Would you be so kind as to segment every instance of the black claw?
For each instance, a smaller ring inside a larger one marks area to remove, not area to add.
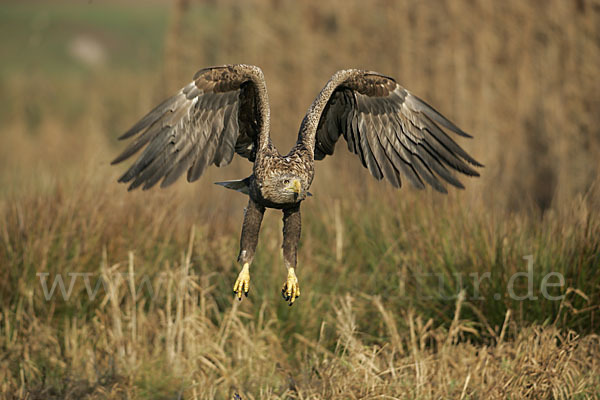
[[[248,292],[250,291],[245,291],[247,292],[244,292],[245,297],[248,297]]]

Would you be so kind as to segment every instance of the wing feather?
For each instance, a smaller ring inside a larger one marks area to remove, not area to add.
[[[368,134],[364,134],[360,136],[360,146],[361,152],[364,156],[367,167],[371,173],[377,180],[381,180],[383,176],[373,153],[369,141],[370,136]],[[358,119],[357,132],[366,132],[369,128],[366,123],[363,115],[361,115],[356,119]]]
[[[299,138],[307,147],[314,146],[314,158],[319,160],[333,154],[336,143],[340,136],[344,137],[350,151],[358,155],[363,165],[378,180],[385,178],[395,187],[401,187],[401,177],[406,178],[417,188],[423,188],[426,183],[438,191],[447,193],[443,181],[459,188],[465,188],[451,171],[455,171],[470,176],[480,176],[473,167],[483,167],[454,141],[446,132],[451,132],[463,137],[471,137],[432,107],[399,85],[391,78],[374,72],[359,70],[343,70],[334,74],[311,106],[300,129]]]
[[[139,157],[120,178],[118,182],[130,182],[129,191],[143,185],[143,189],[149,189],[162,179],[161,188],[170,185],[187,170],[189,182],[198,179],[209,165],[226,166],[231,162],[235,153],[254,162],[255,151],[260,141],[266,140],[269,115],[266,88],[262,71],[257,67],[239,64],[201,69],[195,75],[193,81],[184,87],[176,94],[158,105],[119,138],[135,137],[134,141],[111,163],[115,164],[123,161],[143,149]]]
[[[378,138],[381,146],[384,150],[386,158],[386,165],[388,166],[386,172],[386,177],[394,187],[399,188],[401,185],[401,180],[399,174],[398,167],[395,166],[393,160],[392,155],[394,151],[393,147],[389,138],[391,135],[391,128],[388,114],[380,114],[379,117],[383,126],[382,135],[379,135]]]
[[[234,104],[227,104],[223,110],[223,118],[224,124],[221,133],[219,134],[220,140],[214,159],[214,164],[219,167],[222,165],[227,165],[232,159],[235,149],[235,131],[232,130],[232,121],[236,119],[232,117],[235,106]],[[231,158],[229,158],[230,154]]]
[[[397,147],[394,147],[394,151],[391,155],[392,160],[394,164],[411,183],[414,187],[418,189],[422,189],[425,187],[421,179],[417,173],[413,165],[411,164],[410,159],[404,158],[401,156]],[[400,147],[400,152],[405,152],[404,148]]]

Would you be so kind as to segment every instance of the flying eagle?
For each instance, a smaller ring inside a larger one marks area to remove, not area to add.
[[[344,137],[350,151],[358,156],[363,166],[378,180],[386,179],[395,187],[400,187],[404,177],[420,190],[427,183],[438,191],[446,193],[444,181],[458,188],[464,187],[453,174],[452,170],[471,176],[480,176],[471,166],[482,166],[445,133],[442,128],[464,137],[470,137],[436,110],[398,84],[394,79],[372,71],[349,69],[336,72],[314,100],[300,126],[297,142],[287,155],[281,155],[270,140],[270,111],[265,81],[261,69],[255,66],[239,64],[204,68],[195,74],[193,81],[152,110],[118,139],[136,138],[111,164],[116,164],[130,157],[145,146],[144,151],[118,181],[129,183],[129,191],[138,187],[149,189],[161,180],[161,188],[171,185],[187,170],[187,181],[194,182],[212,164],[222,168],[230,163],[235,153],[253,162],[253,173],[245,179],[216,183],[249,196],[243,222],[238,260],[243,267],[232,289],[241,301],[242,294],[248,295],[250,278],[249,269],[255,254],[261,222],[266,208],[280,209],[283,213],[283,252],[287,275],[281,293],[291,306],[301,292],[295,272],[297,247],[301,229],[300,204],[310,195],[308,191],[314,176],[314,162],[332,154],[340,136]]]

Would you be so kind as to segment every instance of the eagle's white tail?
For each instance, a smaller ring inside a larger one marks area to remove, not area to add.
[[[218,182],[215,182],[215,184],[223,186],[229,189],[235,190],[244,194],[249,195],[249,178],[243,178],[245,179],[238,180],[234,180]]]

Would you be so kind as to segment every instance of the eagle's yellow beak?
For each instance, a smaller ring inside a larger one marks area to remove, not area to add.
[[[293,192],[297,194],[299,194],[302,192],[302,188],[301,183],[298,179],[293,179],[287,188],[288,190]]]
[[[292,183],[293,185],[293,190],[295,193],[300,194],[302,189],[300,181],[296,179],[294,179]]]

